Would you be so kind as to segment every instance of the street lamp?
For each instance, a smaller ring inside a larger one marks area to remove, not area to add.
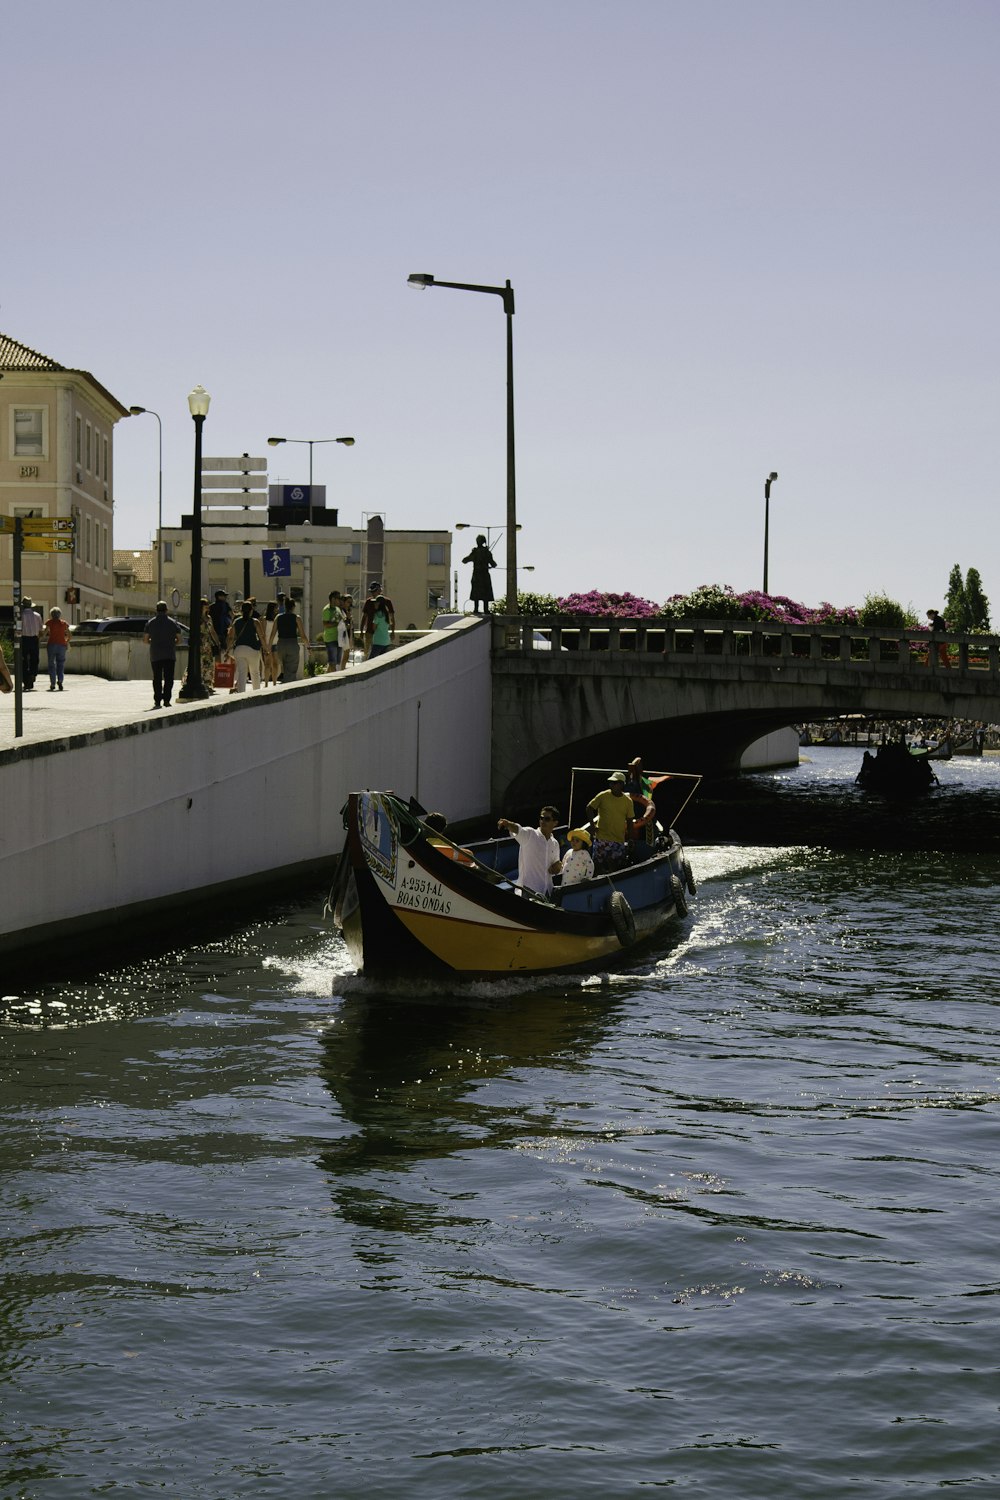
[[[157,418],[159,432],[158,495],[157,554],[157,601],[163,599],[162,541],[163,462],[162,423],[159,413],[136,404],[129,407],[130,415],[150,414]]]
[[[188,666],[185,680],[178,694],[178,701],[192,701],[206,698],[209,694],[203,682],[201,666],[201,617],[202,485],[202,431],[211,398],[200,384],[192,390],[188,398],[189,409],[195,424],[195,460],[191,552],[191,570]]]
[[[318,444],[336,443],[348,447],[355,445],[355,439],[352,435],[329,439],[290,439],[278,436],[267,438],[268,446],[276,446],[286,443],[305,444],[309,449],[309,469],[310,511],[312,506],[313,464],[313,447]],[[303,565],[303,605],[304,625],[308,635],[310,627],[311,595],[311,558],[306,554]]]
[[[764,488],[765,506],[764,549],[763,572],[763,583],[762,590],[765,596],[768,592],[768,561],[769,539],[769,504],[771,484],[778,480],[778,473],[773,471],[767,477]]]
[[[408,284],[420,290],[435,286],[496,295],[501,298],[506,318],[507,401],[506,406],[507,446],[507,567],[506,605],[508,614],[518,614],[517,593],[516,516],[512,321],[515,310],[513,290],[509,278],[503,287],[441,281],[427,273],[413,273],[408,278]]]
[[[276,446],[286,443],[308,444],[309,449],[309,485],[311,490],[313,479],[313,448],[316,444],[333,443],[338,443],[348,447],[355,445],[355,438],[351,436],[347,436],[330,439],[314,440],[290,439],[283,437],[269,437],[267,441],[270,446]]]

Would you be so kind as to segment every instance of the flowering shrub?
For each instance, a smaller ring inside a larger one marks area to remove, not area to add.
[[[565,615],[622,618],[651,618],[661,615],[660,605],[627,592],[622,594],[593,590],[585,594],[577,593],[558,599],[559,611]]]
[[[687,595],[676,595],[667,600],[659,613],[669,620],[696,619],[770,620],[783,623],[800,624],[821,623],[853,625],[859,621],[857,611],[852,607],[837,607],[825,601],[813,608],[784,596],[772,596],[753,589],[737,595],[729,585],[702,585]]]

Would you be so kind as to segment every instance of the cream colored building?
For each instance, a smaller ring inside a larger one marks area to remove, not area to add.
[[[369,582],[378,581],[394,605],[397,629],[425,629],[438,610],[450,607],[451,532],[447,530],[384,531],[381,542],[373,542],[371,529],[328,524],[276,525],[274,507],[267,535],[267,551],[286,549],[291,553],[291,577],[265,577],[263,548],[258,544],[247,547],[245,559],[219,554],[232,548],[213,547],[210,524],[203,528],[201,594],[211,599],[218,588],[226,590],[233,605],[249,594],[262,604],[276,597],[278,592],[291,593],[300,603],[298,608],[314,639],[321,627],[321,613],[331,590],[352,594],[357,604],[365,598]],[[189,609],[191,554],[191,526],[162,530],[164,593],[170,609],[186,620]],[[123,596],[117,598],[118,613],[122,611]]]
[[[111,615],[113,591],[113,428],[129,411],[87,371],[70,369],[0,333],[0,515],[76,520],[74,550],[64,555],[25,550],[22,559],[21,589],[44,615],[57,604],[69,621]],[[12,540],[0,538],[0,597],[6,603],[12,599]]]

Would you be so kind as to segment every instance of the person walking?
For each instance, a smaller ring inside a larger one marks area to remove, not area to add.
[[[223,652],[222,643],[217,635],[211,617],[208,597],[201,597],[200,660],[202,683],[208,693],[214,693],[215,689],[214,675],[215,663],[222,658]]]
[[[285,600],[283,611],[276,617],[276,634],[275,647],[283,683],[295,682],[298,678],[300,655],[300,646],[308,646],[308,642],[296,613],[295,601],[290,597]]]
[[[340,629],[343,617],[341,608],[339,591],[333,590],[328,597],[328,603],[322,612],[322,639],[326,650],[327,662],[326,670],[328,674],[336,672],[339,668],[341,651],[340,644]]]
[[[278,661],[275,649],[277,632],[276,623],[278,608],[276,601],[269,601],[266,606],[262,624],[265,644],[263,653],[262,672],[264,685],[276,685],[279,671]]]
[[[154,708],[170,707],[174,682],[177,642],[181,634],[181,628],[177,621],[169,616],[166,601],[158,601],[155,614],[146,622],[143,638],[150,649],[150,660],[152,671],[154,699]]]
[[[259,618],[255,616],[253,599],[245,599],[241,606],[241,614],[230,628],[227,640],[227,647],[234,654],[236,665],[236,682],[231,692],[241,693],[245,691],[249,675],[254,690],[261,689],[262,626]]]
[[[389,651],[390,645],[395,639],[395,628],[391,602],[381,595],[376,598],[372,617],[373,625],[371,645],[367,659],[374,659]]]
[[[354,636],[354,631],[352,615],[353,601],[350,595],[342,595],[340,603],[343,618],[340,626],[341,670],[346,670],[350,662]]]
[[[218,656],[221,657],[233,622],[233,612],[228,599],[228,594],[224,589],[215,590],[214,601],[208,609],[219,645]]]
[[[25,691],[33,690],[39,667],[39,646],[43,623],[41,614],[33,608],[32,600],[26,597],[21,600],[21,646],[22,686]]]
[[[390,634],[395,635],[394,607],[392,601],[382,594],[379,582],[373,582],[369,588],[368,595],[361,610],[360,625],[365,660],[370,659],[375,629],[375,612],[380,599],[388,612],[390,623]]]
[[[47,648],[48,671],[50,682],[49,692],[63,691],[66,655],[69,648],[69,629],[60,609],[54,605],[45,624],[42,639]]]

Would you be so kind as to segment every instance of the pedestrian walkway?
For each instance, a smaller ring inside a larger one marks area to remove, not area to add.
[[[63,739],[147,719],[162,719],[203,705],[228,699],[229,695],[216,693],[208,699],[188,704],[174,702],[170,708],[154,709],[152,705],[152,685],[150,681],[134,680],[113,681],[82,674],[67,674],[64,692],[50,692],[47,679],[39,677],[33,690],[23,694],[23,735],[16,740],[14,732],[14,693],[0,697],[0,751],[18,746]]]

